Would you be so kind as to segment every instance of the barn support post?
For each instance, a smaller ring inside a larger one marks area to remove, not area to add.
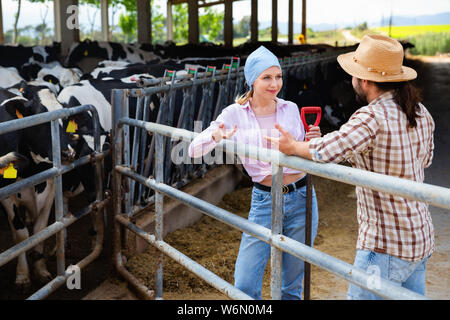
[[[258,0],[251,0],[251,19],[250,23],[251,27],[251,42],[257,42],[258,40]]]
[[[302,0],[302,33],[304,37],[305,43],[307,39],[306,17],[306,0]]]
[[[101,16],[101,28],[102,40],[105,41],[109,41],[110,37],[109,29],[108,10],[109,0],[100,0]]]
[[[54,41],[61,43],[61,57],[63,61],[67,55],[72,44],[80,41],[79,30],[79,23],[78,12],[79,14],[78,0],[54,0],[54,16],[55,30]]]
[[[151,33],[152,33],[151,26],[151,15],[150,0],[137,0],[137,8],[138,38],[138,43],[147,43],[151,44],[152,40]]]
[[[188,3],[188,27],[189,29],[188,42],[196,44],[199,43],[199,32],[198,11],[198,1],[196,0],[189,0]]]
[[[293,28],[294,24],[293,9],[293,0],[289,0],[289,4],[288,11],[289,11],[288,16],[288,44],[292,45],[293,43],[293,32],[294,34]]]
[[[0,44],[4,44],[5,42],[3,27],[3,15],[2,4],[2,0],[0,0]]]
[[[166,22],[167,38],[168,41],[173,41],[173,22],[172,7],[172,3],[171,1],[167,1],[167,18]]]
[[[233,8],[233,4],[232,0],[225,0],[224,22],[224,39],[225,47],[228,48],[232,48],[233,46],[233,11],[232,13]]]
[[[273,43],[277,43],[278,41],[278,15],[277,0],[272,0],[272,41]]]

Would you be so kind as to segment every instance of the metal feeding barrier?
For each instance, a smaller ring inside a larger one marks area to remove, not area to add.
[[[171,246],[163,240],[163,197],[167,196],[177,200],[241,231],[249,234],[271,245],[271,261],[272,265],[271,292],[272,299],[281,299],[281,253],[286,252],[306,262],[311,263],[384,298],[393,299],[428,299],[382,278],[376,279],[378,285],[373,285],[373,275],[311,247],[282,235],[282,168],[287,167],[341,182],[422,201],[445,208],[450,208],[450,189],[387,176],[334,164],[322,164],[299,158],[286,156],[276,151],[247,145],[238,145],[228,140],[220,142],[214,150],[232,156],[239,156],[272,163],[272,230],[268,229],[179,190],[178,188],[197,176],[201,176],[211,164],[203,162],[192,162],[185,153],[181,154],[177,150],[187,150],[187,144],[219,114],[243,90],[243,68],[238,66],[239,61],[233,58],[229,67],[218,70],[208,67],[206,72],[194,72],[180,76],[167,72],[163,78],[140,81],[138,89],[114,90],[112,97],[113,127],[113,196],[115,223],[114,238],[114,262],[119,273],[147,298],[162,299],[163,255],[167,255],[230,298],[237,299],[252,299],[244,293]],[[155,292],[148,288],[125,268],[122,256],[125,235],[129,230],[161,251],[156,256]],[[281,66],[286,72],[305,67],[310,63],[324,63],[334,61],[338,53],[285,60]],[[155,234],[146,232],[130,221],[135,214],[148,207],[150,202],[155,206]],[[149,122],[150,98],[156,94],[160,102],[159,110],[153,113],[154,120]],[[129,116],[129,97],[137,97],[136,119]],[[195,106],[199,87],[201,91],[200,107],[196,111]],[[204,121],[204,128],[196,128],[193,119]],[[152,138],[150,144],[145,140],[148,135]],[[184,94],[177,98],[180,89]],[[129,143],[133,133],[133,144]],[[176,112],[177,100],[180,104]],[[184,148],[176,149],[184,143]],[[143,189],[151,191],[144,193]]]
[[[0,123],[0,135],[49,122],[51,122],[51,128],[53,167],[29,177],[15,182],[0,189],[0,200],[17,193],[24,188],[34,186],[50,179],[54,179],[55,193],[55,222],[34,235],[10,248],[0,254],[0,266],[2,266],[38,244],[56,234],[56,242],[57,248],[56,252],[57,276],[43,287],[28,298],[29,300],[43,299],[61,287],[72,274],[72,269],[65,268],[65,244],[64,229],[88,214],[95,214],[97,231],[95,245],[91,253],[75,265],[81,270],[98,257],[102,250],[104,231],[104,221],[101,213],[109,201],[109,196],[104,198],[102,181],[103,163],[104,157],[108,155],[110,151],[101,152],[100,141],[100,134],[97,110],[91,105],[83,105],[78,107],[62,109]],[[94,129],[94,141],[95,149],[92,154],[82,157],[69,164],[62,165],[60,148],[59,119],[63,119],[84,112],[88,112],[92,114]],[[63,202],[62,175],[78,167],[92,162],[95,163],[96,185],[96,200],[88,206],[69,216],[63,216]]]

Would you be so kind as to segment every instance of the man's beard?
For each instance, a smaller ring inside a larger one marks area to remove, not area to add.
[[[357,103],[364,105],[368,104],[367,97],[365,93],[363,91],[360,84],[360,80],[358,80],[356,89],[354,88],[356,100]]]

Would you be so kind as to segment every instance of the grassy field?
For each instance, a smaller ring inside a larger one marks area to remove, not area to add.
[[[391,31],[391,37],[401,40],[407,40],[415,45],[415,48],[410,49],[410,53],[416,55],[422,55],[433,56],[437,54],[446,54],[450,53],[450,25],[427,25],[425,26],[392,26]],[[333,45],[337,42],[339,46],[352,44],[343,36],[342,29],[316,32],[308,28],[307,42],[311,44],[322,43]],[[382,34],[389,35],[389,27],[377,27],[363,30],[355,28],[350,31],[352,35],[360,39],[367,34]],[[248,40],[247,38],[235,38],[233,42],[234,46],[241,44]],[[259,41],[270,41],[271,37],[267,33],[259,37]],[[287,35],[279,35],[279,42],[287,42]],[[296,38],[297,34],[294,37],[294,44],[298,43]]]
[[[407,40],[415,45],[415,48],[411,49],[410,53],[417,55],[425,55],[432,56],[438,54],[443,54],[450,53],[450,25],[427,25],[425,26],[392,26],[391,31],[391,37],[398,39]],[[389,27],[372,28],[376,32],[377,32],[389,35]]]
[[[450,34],[450,25],[427,25],[423,26],[391,26],[391,37],[396,38],[407,38],[425,34],[448,33]],[[389,33],[389,27],[380,27],[376,28],[372,28],[371,30],[388,35]]]

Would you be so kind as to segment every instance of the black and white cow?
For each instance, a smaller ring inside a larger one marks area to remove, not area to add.
[[[73,44],[70,49],[66,62],[66,65],[70,67],[74,67],[78,65],[80,61],[87,57],[96,58],[103,60],[114,60],[112,61],[121,60],[133,63],[148,63],[154,61],[161,61],[160,57],[150,52],[142,50],[132,45],[121,43],[98,41],[85,40],[85,41]]]
[[[63,68],[59,62],[54,62],[54,63],[42,65],[42,69],[40,69],[37,75],[37,80],[41,79],[44,81],[56,84],[59,84],[62,88],[68,86],[72,85],[79,82],[83,74],[81,70],[77,68]]]
[[[57,43],[52,46],[42,46],[26,47],[21,45],[17,46],[12,46],[4,45],[0,46],[0,55],[2,58],[0,61],[0,65],[4,67],[14,67],[19,70],[24,64],[37,62],[42,63],[48,63],[59,59],[60,46]]]
[[[0,46],[0,62],[0,66],[7,67],[13,67],[17,69],[21,77],[28,81],[35,79],[39,70],[41,69],[41,65],[50,63],[56,61],[58,61],[60,52],[60,45],[55,43],[53,46],[43,46],[25,47],[21,45],[17,46]]]
[[[144,76],[155,78],[164,76],[165,70],[169,70],[184,71],[186,67],[184,62],[178,62],[174,60],[168,60],[158,63],[128,63],[121,61],[113,62],[115,61],[102,61],[90,74],[90,76],[84,75],[84,79],[92,78],[95,79],[112,79],[119,80],[130,83],[130,77],[135,76],[135,77]]]
[[[17,179],[7,179],[3,177],[0,181],[1,188],[19,179],[25,178],[52,167],[52,144],[50,122],[6,134],[0,135],[0,154],[2,166],[12,163],[17,170]],[[54,197],[53,179],[51,179],[32,187],[28,187],[13,195],[0,201],[7,214],[15,242],[18,243],[28,238],[30,233],[27,227],[28,223],[32,224],[32,233],[35,234],[47,226],[48,220]],[[36,99],[30,100],[0,88],[0,121],[3,122],[49,111],[46,107]],[[37,279],[43,282],[48,282],[52,277],[47,270],[43,254],[43,242],[34,248],[30,256],[34,260],[33,269]],[[26,289],[30,284],[30,277],[26,254],[19,255],[16,273],[16,286],[20,289]],[[70,147],[68,135],[60,128],[61,157],[62,161],[72,161],[75,156],[74,149]]]
[[[20,75],[18,71],[15,67],[10,67],[4,68],[6,67],[0,67],[0,88],[7,88],[15,85],[23,81],[25,80],[20,76]]]

